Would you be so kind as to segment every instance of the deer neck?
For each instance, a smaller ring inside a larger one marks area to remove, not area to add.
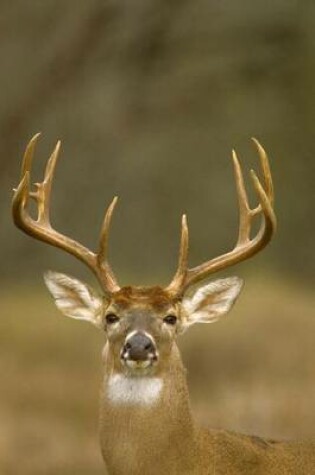
[[[115,370],[109,354],[106,350],[104,354],[105,368],[103,384],[101,394],[100,427],[101,446],[104,459],[110,474],[125,474],[127,466],[129,474],[148,473],[153,474],[170,473],[192,473],[196,451],[195,430],[191,413],[185,371],[177,348],[174,344],[168,366],[153,376],[131,377]]]

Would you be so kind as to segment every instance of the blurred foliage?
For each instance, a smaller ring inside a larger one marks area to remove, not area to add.
[[[43,266],[73,269],[74,263],[60,252],[25,238],[15,230],[10,222],[9,204],[12,187],[17,185],[22,152],[30,136],[40,129],[43,133],[34,168],[34,179],[38,179],[55,140],[63,139],[63,149],[56,176],[53,203],[53,221],[59,229],[95,248],[103,210],[114,194],[119,194],[121,199],[115,219],[111,243],[111,259],[123,281],[167,281],[171,275],[175,264],[181,212],[188,212],[191,226],[191,262],[195,263],[226,250],[234,244],[237,225],[237,212],[232,168],[229,156],[231,147],[237,147],[245,169],[259,166],[249,141],[251,135],[257,136],[270,153],[275,181],[279,222],[278,237],[266,253],[247,265],[249,270],[264,265],[277,271],[307,278],[313,273],[315,256],[314,247],[315,230],[313,212],[314,193],[315,149],[313,126],[315,115],[315,42],[313,33],[315,24],[315,3],[293,1],[257,2],[161,0],[113,1],[25,2],[18,0],[14,2],[2,1],[0,7],[0,55],[2,61],[0,127],[1,226],[3,277],[36,279],[38,269]]]

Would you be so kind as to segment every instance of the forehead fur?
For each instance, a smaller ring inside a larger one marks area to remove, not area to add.
[[[122,288],[112,296],[113,302],[118,305],[125,308],[131,305],[138,304],[149,305],[153,308],[157,310],[162,310],[177,302],[173,298],[167,291],[158,286],[150,287],[139,287],[127,286]]]

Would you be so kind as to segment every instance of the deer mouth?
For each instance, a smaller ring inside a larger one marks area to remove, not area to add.
[[[122,352],[121,355],[121,362],[125,368],[126,368],[135,372],[142,372],[143,370],[147,370],[153,368],[157,365],[158,361],[158,357],[156,353],[152,353],[148,355],[146,359],[136,359],[130,358],[130,357],[127,352]]]
[[[120,360],[123,366],[127,369],[133,372],[138,373],[152,369],[156,367],[158,363],[158,356],[157,351],[148,353],[145,358],[137,358],[131,357],[127,349],[122,349],[120,356]]]
[[[151,366],[152,366],[152,361],[148,359],[148,360],[141,361],[130,360],[130,359],[125,361],[126,366],[132,369],[145,369]]]

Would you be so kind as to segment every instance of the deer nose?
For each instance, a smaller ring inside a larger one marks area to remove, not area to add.
[[[128,359],[135,361],[143,361],[147,360],[150,356],[154,356],[156,352],[156,348],[153,339],[149,336],[141,332],[137,332],[128,337],[127,337],[123,350],[127,357],[128,354]]]

